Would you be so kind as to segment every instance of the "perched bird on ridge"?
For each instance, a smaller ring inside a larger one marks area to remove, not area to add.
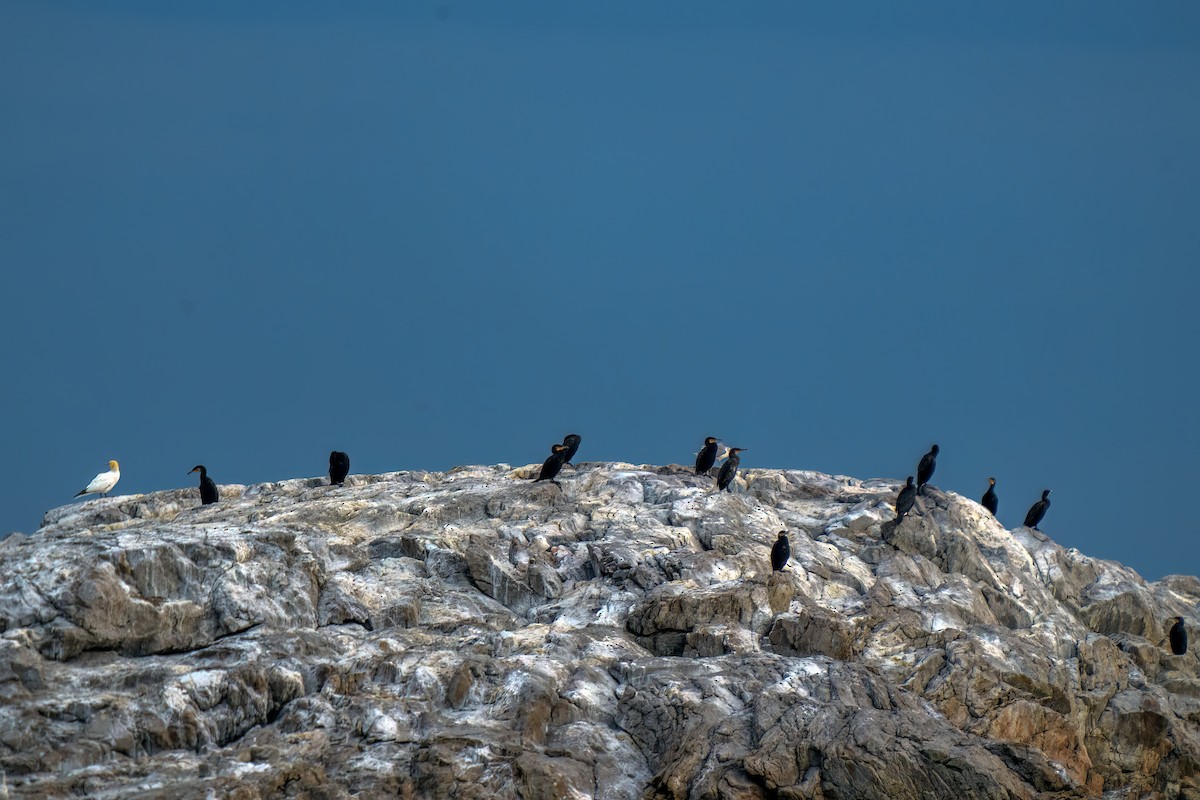
[[[695,464],[695,473],[698,475],[706,473],[713,467],[717,459],[718,443],[717,438],[709,436],[705,438],[703,446],[697,454]]]
[[[1176,616],[1175,623],[1169,631],[1169,637],[1171,650],[1174,655],[1182,655],[1186,654],[1188,645],[1188,638],[1183,618]]]
[[[201,465],[196,465],[188,474],[199,472],[200,476],[199,488],[202,505],[207,505],[216,503],[219,499],[219,493],[216,483],[208,476],[205,466]]]
[[[1025,526],[1033,529],[1037,529],[1037,525],[1042,521],[1050,505],[1049,497],[1051,490],[1046,488],[1042,494],[1042,498],[1034,504],[1027,513],[1024,523]]]
[[[998,505],[998,498],[995,492],[994,488],[996,481],[994,477],[988,477],[989,486],[985,494],[980,501],[983,506],[995,517]]]
[[[553,481],[563,466],[567,447],[561,444],[553,444],[551,454],[544,462],[538,476],[535,481],[549,480]]]
[[[331,451],[329,458],[329,473],[330,485],[343,485],[350,468],[350,460],[347,453],[339,451]]]
[[[722,491],[727,490],[736,477],[738,468],[740,463],[740,458],[739,454],[745,450],[744,448],[730,448],[727,452],[725,461],[722,465],[717,477],[718,491]]]
[[[790,558],[790,543],[787,536],[786,531],[780,531],[777,540],[772,546],[771,555],[772,571],[783,571]]]
[[[92,479],[87,486],[76,494],[76,497],[88,494],[98,493],[104,496],[115,487],[120,478],[119,464],[115,459],[108,462],[109,467],[108,471],[99,474]]]
[[[577,452],[581,442],[581,437],[577,434],[569,434],[563,438],[562,444],[566,449],[563,460],[564,464],[569,464]]]
[[[915,503],[917,492],[917,488],[914,484],[914,480],[913,476],[908,476],[906,484],[900,491],[895,502],[896,519],[895,521],[898,526],[901,523],[905,515],[911,511]]]
[[[930,451],[922,457],[919,463],[917,471],[917,485],[918,491],[923,493],[923,489],[932,476],[936,468],[936,459],[939,452],[939,445],[933,444]]]

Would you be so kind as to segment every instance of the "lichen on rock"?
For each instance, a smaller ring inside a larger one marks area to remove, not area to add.
[[[1169,620],[1179,614],[1193,624],[1200,579],[1179,575],[1148,584],[1128,568],[1060,547],[1039,531],[1004,529],[973,501],[930,488],[899,527],[890,508],[900,483],[780,470],[744,470],[734,493],[718,493],[688,468],[583,463],[558,475],[559,486],[527,481],[537,467],[461,467],[446,473],[408,472],[352,477],[341,487],[312,478],[221,488],[221,502],[203,508],[188,490],[97,499],[52,510],[37,533],[0,541],[0,768],[10,797],[826,798],[1200,797],[1200,688],[1194,655],[1174,656],[1160,644]],[[790,531],[792,558],[784,572],[772,573],[768,553],[779,530]]]

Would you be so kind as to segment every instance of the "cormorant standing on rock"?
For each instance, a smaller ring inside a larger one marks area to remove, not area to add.
[[[727,457],[718,474],[717,482],[719,491],[724,491],[731,485],[736,476],[740,461],[739,453],[743,451],[743,448],[730,448]]]
[[[706,473],[713,467],[717,459],[718,441],[715,437],[709,436],[704,441],[704,445],[697,454],[695,464],[695,473],[698,475]]]
[[[200,482],[199,487],[202,505],[207,505],[216,503],[219,499],[219,494],[217,486],[213,480],[208,477],[206,467],[202,465],[198,465],[188,472],[190,473],[200,472]]]
[[[1043,491],[1041,500],[1037,501],[1029,510],[1024,521],[1024,526],[1037,530],[1037,526],[1044,517],[1050,505],[1049,497],[1051,490],[1047,489]]]
[[[896,525],[900,524],[907,513],[911,511],[915,503],[918,489],[914,484],[914,480],[913,476],[908,476],[906,484],[900,491],[895,502],[896,518]]]
[[[773,571],[783,571],[790,558],[790,544],[785,531],[779,531],[778,538],[771,549],[771,561]]]
[[[92,479],[87,486],[76,494],[76,497],[88,494],[98,493],[104,496],[114,488],[120,477],[119,463],[115,460],[109,460],[109,470],[99,474]]]
[[[939,453],[939,445],[933,444],[930,451],[922,457],[919,463],[917,471],[917,485],[918,491],[923,493],[923,489],[932,476],[936,468],[936,458]]]
[[[998,505],[998,498],[994,490],[996,481],[994,477],[988,477],[989,487],[981,500],[981,504],[995,517]]]
[[[563,460],[563,464],[569,464],[579,448],[581,441],[581,437],[577,434],[568,434],[564,438],[562,443],[566,450]]]
[[[563,466],[567,447],[561,444],[554,444],[552,447],[552,453],[544,462],[538,476],[535,481],[549,480],[553,481]]]
[[[1175,617],[1175,623],[1169,631],[1169,637],[1171,650],[1174,655],[1186,655],[1188,644],[1186,628],[1182,617]]]
[[[331,451],[329,458],[329,471],[330,485],[343,485],[350,468],[350,460],[347,453],[339,451]]]

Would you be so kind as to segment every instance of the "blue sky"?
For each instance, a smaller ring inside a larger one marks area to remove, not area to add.
[[[218,482],[253,482],[323,474],[329,449],[348,450],[354,472],[444,468],[463,463],[536,463],[565,432],[583,434],[579,459],[687,464],[707,434],[748,449],[742,464],[903,479],[933,441],[943,448],[934,485],[978,498],[996,475],[1002,520],[1014,527],[1045,486],[1056,490],[1043,529],[1062,544],[1128,563],[1148,577],[1200,570],[1190,497],[1200,436],[1194,413],[1200,142],[1200,8],[1188,3],[1118,4],[959,4],[640,3],[574,4],[57,3],[16,0],[0,5],[0,258],[6,277],[0,300],[0,420],[0,531],[34,531],[45,509],[64,503],[112,457],[122,461],[121,493],[194,485],[188,469],[203,462]]]

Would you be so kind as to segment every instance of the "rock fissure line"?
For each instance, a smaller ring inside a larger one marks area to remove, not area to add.
[[[528,484],[529,468],[466,467],[450,472],[352,476],[335,490],[308,479],[221,489],[221,503],[201,509],[186,491],[101,499],[54,510],[37,535],[0,542],[0,759],[13,797],[45,797],[104,787],[105,796],[192,797],[324,792],[326,796],[706,798],[832,798],[1101,796],[1200,796],[1200,692],[1194,655],[1174,656],[1157,646],[1168,618],[1191,615],[1200,596],[1200,580],[1180,575],[1149,584],[1122,565],[1090,559],[1026,528],[1005,531],[973,501],[929,487],[900,526],[889,505],[900,485],[796,471],[744,470],[731,494],[715,494],[687,468],[583,463],[558,474],[559,487]],[[769,548],[779,530],[792,531],[792,560],[783,573],[770,573]],[[40,713],[53,705],[85,709],[97,685],[105,686],[105,710],[57,716]]]

